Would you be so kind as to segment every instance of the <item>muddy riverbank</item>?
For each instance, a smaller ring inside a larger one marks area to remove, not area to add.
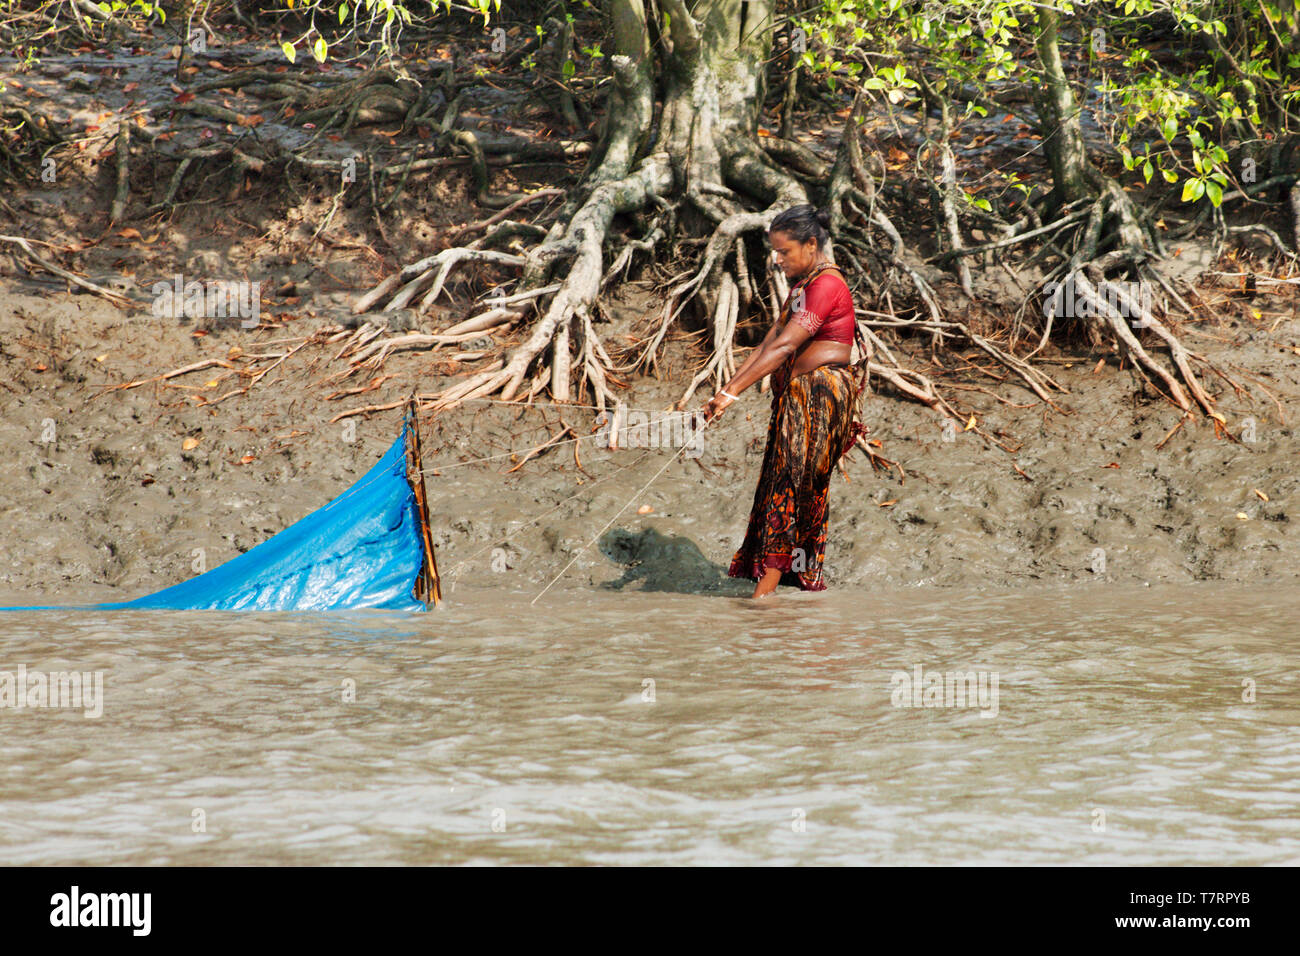
[[[1294,516],[1299,329],[1290,299],[1261,295],[1225,308],[1218,322],[1186,327],[1186,339],[1243,384],[1263,384],[1242,395],[1215,378],[1226,431],[1203,419],[1188,423],[1157,447],[1179,420],[1179,412],[1109,354],[1049,355],[1072,415],[1057,413],[1014,386],[975,377],[1021,408],[968,389],[979,426],[1017,449],[1009,453],[890,393],[870,395],[864,417],[883,454],[902,469],[875,472],[857,449],[833,484],[827,570],[829,587],[868,591],[876,585],[1017,586],[1045,582],[1294,582],[1300,563]],[[360,396],[329,399],[334,347],[305,346],[231,398],[248,376],[218,365],[129,389],[104,390],[217,357],[284,354],[284,341],[346,318],[342,293],[308,294],[273,328],[250,331],[228,322],[198,336],[192,323],[153,316],[145,303],[122,312],[94,295],[40,294],[20,278],[0,296],[0,504],[0,593],[16,603],[136,596],[174,583],[247,550],[333,498],[368,469],[399,432],[399,410],[329,421],[347,409],[399,400],[412,379],[433,391],[458,366],[419,352],[394,353],[383,370],[397,377]],[[487,403],[462,407],[425,423],[425,450],[436,543],[448,585],[504,573],[522,588],[542,587],[613,517],[609,530],[572,565],[559,587],[609,586],[674,591],[744,591],[724,571],[744,531],[763,449],[770,400],[755,389],[704,435],[702,455],[680,454],[644,492],[637,493],[677,450],[598,448],[595,409],[515,408]],[[623,393],[629,407],[657,415],[680,395],[685,382],[642,377]],[[565,425],[581,436],[506,473]],[[921,347],[908,360],[925,365]]]

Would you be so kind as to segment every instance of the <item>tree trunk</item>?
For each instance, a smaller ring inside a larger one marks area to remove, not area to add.
[[[714,315],[722,282],[721,266],[740,232],[760,227],[779,208],[807,201],[807,193],[798,181],[774,164],[757,144],[757,129],[766,93],[766,63],[772,51],[775,0],[692,0],[661,0],[669,24],[664,39],[660,76],[663,107],[656,148],[667,156],[673,172],[674,194],[688,200],[695,214],[694,232],[717,227],[706,257],[698,299],[705,314]]]
[[[484,372],[438,394],[437,408],[496,393],[509,400],[523,385],[534,364],[551,358],[528,392],[548,378],[554,401],[570,401],[572,375],[590,385],[601,408],[611,397],[605,383],[610,358],[596,336],[592,316],[601,287],[631,256],[626,247],[607,271],[606,244],[616,215],[645,210],[652,214],[646,234],[632,245],[647,253],[668,233],[709,236],[701,264],[693,277],[672,289],[662,323],[636,364],[654,364],[656,350],[685,304],[692,303],[708,318],[716,348],[710,367],[727,369],[740,308],[762,303],[763,272],[749,263],[743,234],[764,229],[779,210],[809,200],[804,185],[758,147],[757,130],[766,92],[766,68],[773,44],[775,0],[658,0],[663,23],[650,23],[645,0],[608,0],[608,26],[613,38],[613,78],[601,140],[578,186],[572,190],[542,242],[523,256],[523,288],[542,287],[568,261],[569,267],[553,297],[540,310],[528,336],[501,367]],[[402,272],[408,288],[428,282],[434,269],[422,262]],[[663,104],[656,124],[653,107],[657,99]]]
[[[614,76],[613,90],[605,106],[605,132],[588,168],[594,170],[585,180],[591,184],[623,178],[632,167],[633,161],[644,149],[650,136],[654,102],[654,66],[650,44],[651,36],[643,0],[617,0],[608,6],[608,20],[614,43],[614,51],[611,62]]]
[[[1079,119],[1081,108],[1076,101],[1063,65],[1059,47],[1059,13],[1053,8],[1042,7],[1038,12],[1040,32],[1035,45],[1045,82],[1032,92],[1043,130],[1049,131],[1044,140],[1044,149],[1052,170],[1053,188],[1048,215],[1064,206],[1084,200],[1096,200],[1093,212],[1082,231],[1086,238],[1070,264],[1071,271],[1076,270],[1114,241],[1123,248],[1132,262],[1160,255],[1159,243],[1151,234],[1151,228],[1118,183],[1095,168],[1090,162]]]
[[[1056,208],[1089,196],[1089,166],[1079,120],[1079,110],[1064,69],[1058,44],[1059,14],[1054,8],[1040,7],[1038,11],[1040,31],[1036,44],[1037,54],[1046,79],[1044,85],[1033,89],[1036,108],[1043,122],[1042,129],[1056,131],[1045,142],[1044,150],[1052,170]]]

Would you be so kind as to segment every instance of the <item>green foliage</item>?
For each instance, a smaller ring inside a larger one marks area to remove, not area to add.
[[[305,31],[292,40],[282,41],[281,48],[289,62],[295,62],[297,47],[305,43],[316,61],[323,63],[328,59],[331,48],[351,38],[355,38],[381,55],[391,57],[396,49],[403,27],[422,20],[403,0],[306,0],[284,0],[288,8],[309,17]],[[461,0],[472,12],[483,15],[485,27],[490,21],[491,13],[500,11],[500,0]],[[428,0],[428,12],[433,15],[451,10],[453,0]],[[332,39],[327,39],[316,19],[318,13],[322,14],[324,22],[333,33]],[[332,29],[335,22],[342,32]]]
[[[161,6],[148,3],[143,0],[134,0],[129,4],[119,0],[112,0],[111,4],[102,2],[95,4],[99,9],[108,14],[124,14],[129,15],[137,10],[147,19],[156,17],[161,25],[166,23],[166,15]]]
[[[1057,46],[1068,52],[1075,44],[1086,56],[1086,73],[1073,75],[1076,101],[1096,112],[1096,119],[1111,138],[1127,170],[1149,183],[1158,172],[1165,183],[1183,183],[1183,200],[1219,203],[1231,177],[1228,140],[1246,141],[1295,131],[1300,121],[1300,32],[1295,5],[1283,11],[1280,0],[1086,0],[1074,3],[1057,1],[1060,26]],[[992,93],[1012,83],[1038,87],[1045,82],[1035,50],[1043,31],[1043,0],[825,0],[813,15],[792,18],[788,29],[806,40],[799,64],[833,90],[842,85],[884,95],[894,104],[917,98],[920,74],[928,77],[940,94],[957,100],[958,91],[973,91],[976,99],[990,100]],[[1176,27],[1173,39],[1152,47],[1150,25],[1160,16]],[[1006,189],[1027,193],[1030,187],[1003,173]],[[965,113],[988,114],[983,107],[969,102]],[[1100,96],[1100,104],[1088,97],[1089,86]],[[987,201],[968,198],[979,209]]]
[[[1124,38],[1127,55],[1122,64],[1122,83],[1106,76],[1102,95],[1116,103],[1116,145],[1127,169],[1139,169],[1148,182],[1157,169],[1167,183],[1183,182],[1182,201],[1197,202],[1203,197],[1217,207],[1229,182],[1229,154],[1218,141],[1236,138],[1244,142],[1271,134],[1291,132],[1297,119],[1291,111],[1300,92],[1300,58],[1290,50],[1293,31],[1272,29],[1288,20],[1274,4],[1257,0],[1193,3],[1183,0],[1156,4],[1146,0],[1136,10],[1161,9],[1178,24],[1186,55],[1172,63],[1155,57],[1136,40]],[[1135,156],[1129,145],[1141,137],[1143,152]]]

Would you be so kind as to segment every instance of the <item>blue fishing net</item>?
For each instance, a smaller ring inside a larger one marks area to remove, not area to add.
[[[78,606],[72,609],[91,610],[203,609],[208,610],[336,610],[366,608],[425,611],[426,605],[412,594],[425,557],[415,494],[406,476],[407,444],[412,430],[405,424],[400,436],[370,471],[334,500],[258,546],[220,566],[187,581],[135,600]],[[49,610],[55,608],[9,607],[0,610]]]

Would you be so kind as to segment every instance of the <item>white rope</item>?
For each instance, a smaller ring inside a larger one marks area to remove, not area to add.
[[[561,578],[583,553],[598,539],[629,506],[638,497],[674,463],[687,446],[683,445],[646,484],[634,494],[586,544],[576,553],[570,561],[540,593],[530,602],[530,606],[534,604]],[[706,422],[704,427],[700,429],[700,434],[718,418]]]
[[[431,466],[422,470],[422,474],[427,475],[439,471],[456,467],[480,463],[497,459],[520,455],[522,450],[513,450],[488,456],[445,464]],[[590,434],[534,446],[527,451],[537,450],[544,447],[552,448],[594,438],[608,438],[607,434],[595,432]],[[633,427],[637,429],[673,420],[673,414],[679,415],[684,413],[673,413],[663,418],[643,423],[638,423]],[[701,427],[699,434],[703,431]]]
[[[508,536],[538,522],[561,508],[594,486],[603,482],[638,464],[650,454],[648,450],[635,460],[623,465],[608,474],[582,486],[579,490],[562,500],[550,509],[512,529],[508,528],[504,534]],[[485,551],[494,546],[494,544],[488,544],[473,554],[454,565],[449,573],[459,577],[459,569],[472,561]]]
[[[527,521],[513,529],[509,529],[504,533],[507,535],[514,533],[536,523],[556,511],[576,498],[594,486],[603,482],[638,464],[646,458],[650,452],[646,451],[633,461],[621,466],[614,471],[591,482],[558,503],[547,511]],[[457,581],[459,577],[459,569],[473,560],[485,551],[494,546],[493,544],[488,544],[471,555],[468,558],[464,559],[453,566],[449,574],[455,575]],[[663,470],[661,469],[660,474],[673,462],[670,460]],[[687,447],[683,445],[683,449],[679,449],[678,454]],[[622,510],[626,510],[626,504],[620,512],[620,515]],[[644,489],[637,494],[641,494]],[[706,427],[710,423],[706,423]],[[565,572],[561,571],[561,575]],[[655,480],[652,477],[651,481]],[[738,422],[733,424],[740,424]]]

